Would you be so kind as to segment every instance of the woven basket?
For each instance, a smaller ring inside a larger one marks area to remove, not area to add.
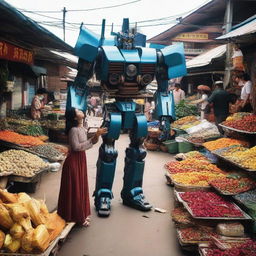
[[[159,149],[159,145],[154,143],[152,143],[145,141],[144,144],[146,148],[147,149],[153,151],[155,151]]]

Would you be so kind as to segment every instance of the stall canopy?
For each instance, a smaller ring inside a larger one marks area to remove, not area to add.
[[[36,22],[24,15],[14,7],[2,0],[0,0],[0,7],[0,40],[4,40],[12,43],[18,46],[21,46],[30,49],[41,48],[45,48],[56,49],[72,53],[73,52],[73,48],[62,40],[46,29],[41,26]]]
[[[191,60],[187,61],[186,64],[187,69],[202,67],[209,65],[216,59],[220,59],[219,58],[224,56],[226,52],[226,44],[225,44],[212,49],[200,55],[199,55]]]
[[[221,40],[232,39],[230,40],[235,39],[235,40],[241,37],[251,36],[251,35],[256,33],[256,15],[254,15],[254,16],[247,20],[234,27],[233,27],[232,31],[228,33],[217,38],[215,39]]]

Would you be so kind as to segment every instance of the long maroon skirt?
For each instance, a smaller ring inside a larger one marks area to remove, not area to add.
[[[58,214],[65,220],[69,222],[74,222],[78,224],[83,224],[86,219],[90,214],[90,207],[89,194],[87,173],[87,169],[86,156],[85,151],[70,151],[63,165],[60,190],[58,204]]]

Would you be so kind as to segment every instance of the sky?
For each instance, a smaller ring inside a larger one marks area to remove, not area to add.
[[[179,17],[184,17],[194,10],[210,1],[208,0],[95,0],[91,1],[81,0],[45,0],[41,1],[29,0],[5,0],[10,4],[21,11],[27,16],[33,19],[53,33],[57,36],[63,39],[63,30],[62,23],[64,6],[66,9],[66,42],[72,46],[74,46],[78,37],[80,24],[83,22],[87,28],[98,34],[101,34],[101,25],[102,19],[106,19],[107,26],[105,36],[109,35],[112,23],[114,23],[114,32],[118,32],[122,23],[123,18],[129,18],[132,27],[137,22],[138,31],[146,35],[148,39],[163,32],[176,24]]]

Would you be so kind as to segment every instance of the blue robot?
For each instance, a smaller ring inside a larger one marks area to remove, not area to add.
[[[94,75],[101,83],[102,88],[107,92],[109,97],[115,98],[115,102],[104,105],[104,118],[103,127],[108,127],[108,133],[102,137],[103,142],[99,149],[99,154],[97,164],[97,172],[96,185],[94,193],[95,201],[95,206],[99,216],[109,216],[111,207],[112,189],[118,153],[115,147],[115,142],[119,137],[122,129],[129,130],[130,144],[126,151],[123,184],[121,195],[124,204],[142,211],[149,211],[152,207],[143,194],[142,186],[146,152],[143,146],[143,142],[147,135],[147,121],[140,107],[132,99],[143,97],[146,86],[156,79],[157,83],[157,90],[154,96],[156,109],[155,114],[160,122],[161,140],[169,139],[171,122],[175,119],[174,102],[172,93],[168,91],[168,79],[182,76],[186,74],[184,51],[182,44],[167,47],[156,45],[152,48],[146,48],[146,36],[129,29],[129,19],[124,19],[121,32],[116,33],[112,30],[110,38],[105,38],[105,20],[103,20],[101,35],[96,35],[81,25],[80,32],[75,48],[75,53],[79,58],[77,75],[73,86],[69,86],[67,108],[73,107],[86,110],[86,97],[88,93],[87,81]]]

